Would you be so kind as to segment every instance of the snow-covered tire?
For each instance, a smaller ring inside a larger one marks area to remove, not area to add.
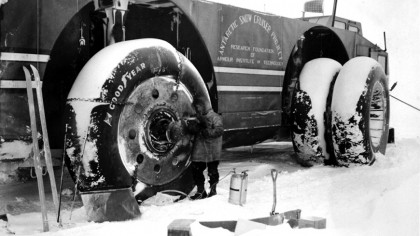
[[[193,100],[201,100],[206,106],[211,107],[210,99],[204,82],[197,70],[184,56],[176,51],[169,43],[155,39],[142,39],[118,43],[107,47],[96,54],[85,66],[76,80],[68,96],[66,122],[68,126],[66,133],[66,159],[70,173],[82,191],[139,186],[139,182],[143,183],[141,189],[135,189],[136,192],[142,191],[152,195],[155,191],[167,189],[179,190],[185,192],[192,190],[193,184],[188,170],[193,139],[192,135],[186,135],[175,143],[166,138],[166,128],[170,122],[196,115],[192,104]]]
[[[334,151],[337,161],[341,164],[348,164],[352,163],[363,164],[371,164],[375,159],[375,153],[379,152],[385,154],[388,136],[389,124],[389,92],[387,78],[382,67],[378,62],[371,58],[365,57],[356,57],[347,62],[341,70],[337,78],[334,88],[331,107],[332,113],[332,121],[333,143]]]
[[[299,78],[298,87],[294,95],[291,106],[292,134],[292,139],[295,151],[301,160],[313,163],[322,163],[329,159],[325,136],[326,127],[324,116],[328,104],[327,100],[332,82],[337,75],[341,68],[341,64],[332,59],[326,58],[319,58],[310,61],[305,64],[300,74]]]

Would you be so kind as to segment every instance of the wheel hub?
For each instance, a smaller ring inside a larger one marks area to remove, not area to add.
[[[145,131],[146,133],[146,144],[149,149],[153,152],[159,154],[163,154],[168,152],[174,145],[174,143],[170,142],[167,137],[166,134],[169,124],[177,119],[176,114],[171,110],[165,107],[162,107],[157,109],[152,113],[147,122]]]
[[[127,101],[127,104],[120,115],[118,129],[118,146],[121,158],[126,168],[133,177],[137,178],[144,183],[154,185],[162,185],[170,182],[179,177],[189,165],[189,159],[192,148],[192,140],[193,136],[188,134],[183,136],[179,141],[175,142],[169,140],[166,134],[169,126],[171,122],[192,116],[195,112],[192,106],[192,96],[186,87],[182,84],[176,84],[175,80],[171,77],[155,77],[141,83],[131,94]]]
[[[382,84],[379,81],[374,84],[372,92],[370,107],[369,123],[371,143],[372,143],[374,149],[377,149],[381,143],[382,136],[385,131],[386,109],[387,104],[386,103],[385,94],[385,90]]]

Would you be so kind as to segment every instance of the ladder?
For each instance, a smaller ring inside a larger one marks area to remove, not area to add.
[[[38,132],[36,120],[35,105],[33,93],[33,89],[36,89],[37,101],[37,105],[38,107],[44,145],[44,150],[45,162],[50,179],[52,195],[56,212],[58,215],[58,208],[59,204],[57,190],[51,156],[51,152],[49,143],[45,117],[45,112],[41,87],[40,77],[37,69],[33,65],[23,66],[23,68],[26,80],[26,85],[31,125],[32,137],[33,151],[34,167],[36,174],[41,205],[43,228],[43,232],[49,231],[48,219],[47,214],[45,194],[42,173],[42,167],[39,147],[38,144]],[[33,78],[34,82],[31,82]]]

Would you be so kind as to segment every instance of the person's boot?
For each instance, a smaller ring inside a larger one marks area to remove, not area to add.
[[[204,190],[204,186],[199,186],[197,189],[197,193],[196,191],[195,195],[191,196],[190,199],[193,200],[197,200],[206,198],[208,196],[206,191]]]
[[[216,187],[219,181],[219,175],[217,167],[218,167],[219,161],[208,162],[208,172],[210,188],[209,197],[213,196],[217,194]]]
[[[215,184],[211,186],[210,191],[208,195],[208,197],[211,197],[217,194],[216,187],[218,185]]]

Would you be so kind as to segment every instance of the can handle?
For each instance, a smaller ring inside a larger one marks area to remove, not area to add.
[[[239,196],[240,196],[239,201],[239,205],[242,206],[243,206],[242,200],[243,194],[246,194],[246,192],[244,191],[246,187],[245,185],[246,185],[245,181],[247,177],[246,171],[243,171],[240,176],[241,182],[241,184]]]

